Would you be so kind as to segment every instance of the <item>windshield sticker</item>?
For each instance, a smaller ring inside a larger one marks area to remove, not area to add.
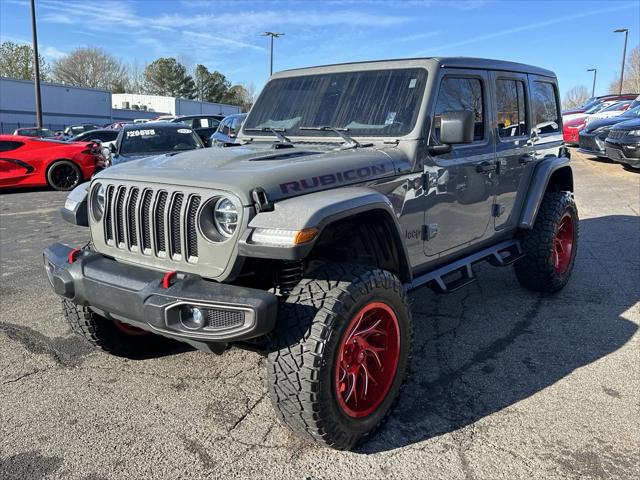
[[[408,88],[411,89],[415,88],[417,81],[417,79],[416,78],[412,78],[410,81]]]
[[[184,134],[189,134],[193,132],[191,131],[193,130],[189,129],[182,128],[177,130],[177,133]]]
[[[385,125],[389,125],[393,124],[396,117],[397,112],[388,112],[385,122]]]
[[[127,131],[127,138],[143,136],[152,136],[156,135],[156,131],[153,129],[143,129],[139,130]]]

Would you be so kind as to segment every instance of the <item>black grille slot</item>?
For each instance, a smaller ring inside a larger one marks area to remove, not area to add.
[[[207,309],[207,317],[208,321],[206,329],[225,329],[239,327],[244,324],[245,312],[240,310],[231,310]]]
[[[190,194],[180,191],[157,190],[130,185],[117,185],[111,184],[106,186],[105,199],[105,211],[103,219],[105,242],[109,245],[160,257],[168,257],[175,261],[198,262],[198,211],[203,202],[200,194]]]
[[[157,202],[155,210],[155,223],[156,243],[156,247],[158,252],[166,252],[165,225],[165,215],[164,213],[166,205],[167,197],[167,193],[163,191],[159,193]]]
[[[180,226],[181,211],[183,200],[183,194],[177,193],[174,197],[171,207],[170,218],[170,224],[171,246],[172,254],[181,255],[182,251],[181,240],[181,224]]]
[[[190,200],[187,213],[186,233],[187,237],[187,260],[191,257],[198,257],[197,224],[197,213],[201,200],[201,196],[193,196]]]
[[[141,218],[142,240],[142,246],[143,250],[149,250],[152,248],[151,237],[151,222],[150,211],[152,200],[153,192],[150,190],[145,190],[143,194],[141,205],[142,212],[140,218]]]
[[[113,236],[112,213],[112,200],[114,188],[113,186],[109,186],[106,191],[104,219],[105,233],[106,238],[107,242],[113,241]]]
[[[137,225],[136,210],[139,193],[139,189],[134,187],[131,191],[127,207],[128,223],[128,238],[130,246],[138,246],[137,234],[138,232]]]
[[[126,187],[121,187],[117,190],[116,197],[116,209],[115,213],[116,227],[116,241],[117,247],[124,243],[124,227],[126,220],[124,217],[124,209],[123,209],[126,193]]]

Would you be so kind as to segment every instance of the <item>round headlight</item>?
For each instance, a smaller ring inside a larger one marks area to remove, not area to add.
[[[225,197],[222,197],[215,203],[213,215],[214,224],[219,233],[225,237],[228,238],[232,236],[237,228],[238,220],[238,212],[233,202],[229,199]]]
[[[96,221],[101,221],[104,211],[106,191],[106,187],[102,184],[99,183],[94,186],[92,190],[91,207],[92,213]]]

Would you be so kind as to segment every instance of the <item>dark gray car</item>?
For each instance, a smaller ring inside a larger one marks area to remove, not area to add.
[[[204,145],[198,135],[190,128],[185,125],[165,122],[150,122],[142,124],[126,124],[118,133],[116,143],[111,146],[111,153],[110,166],[146,157],[169,154],[173,155],[181,152],[203,148]]]
[[[552,71],[504,61],[460,58],[425,58],[335,65],[279,72],[268,81],[238,135],[241,145],[224,149],[198,149],[178,154],[152,157],[107,169],[69,195],[64,213],[72,223],[90,226],[92,244],[81,250],[55,243],[45,251],[45,268],[54,290],[63,297],[66,320],[96,346],[118,355],[134,355],[157,348],[161,335],[221,354],[229,344],[260,350],[266,355],[270,396],[278,417],[303,437],[334,448],[349,449],[382,424],[399,393],[410,362],[413,326],[406,291],[427,286],[440,293],[448,293],[476,280],[474,265],[484,260],[496,266],[514,265],[516,277],[524,287],[541,292],[556,292],[566,285],[573,269],[578,239],[578,214],[573,198],[573,175],[567,151],[563,144],[557,80]]]
[[[247,115],[248,114],[236,114],[225,117],[220,123],[216,132],[210,137],[209,145],[213,147],[225,147],[237,145],[240,143],[238,139],[238,134]]]

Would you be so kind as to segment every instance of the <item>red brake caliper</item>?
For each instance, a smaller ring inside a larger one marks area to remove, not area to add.
[[[345,413],[353,417],[364,417],[370,415],[382,403],[393,383],[396,374],[400,351],[400,336],[397,316],[391,307],[381,302],[372,302],[363,307],[351,320],[342,338],[336,368],[336,391],[339,403]]]

